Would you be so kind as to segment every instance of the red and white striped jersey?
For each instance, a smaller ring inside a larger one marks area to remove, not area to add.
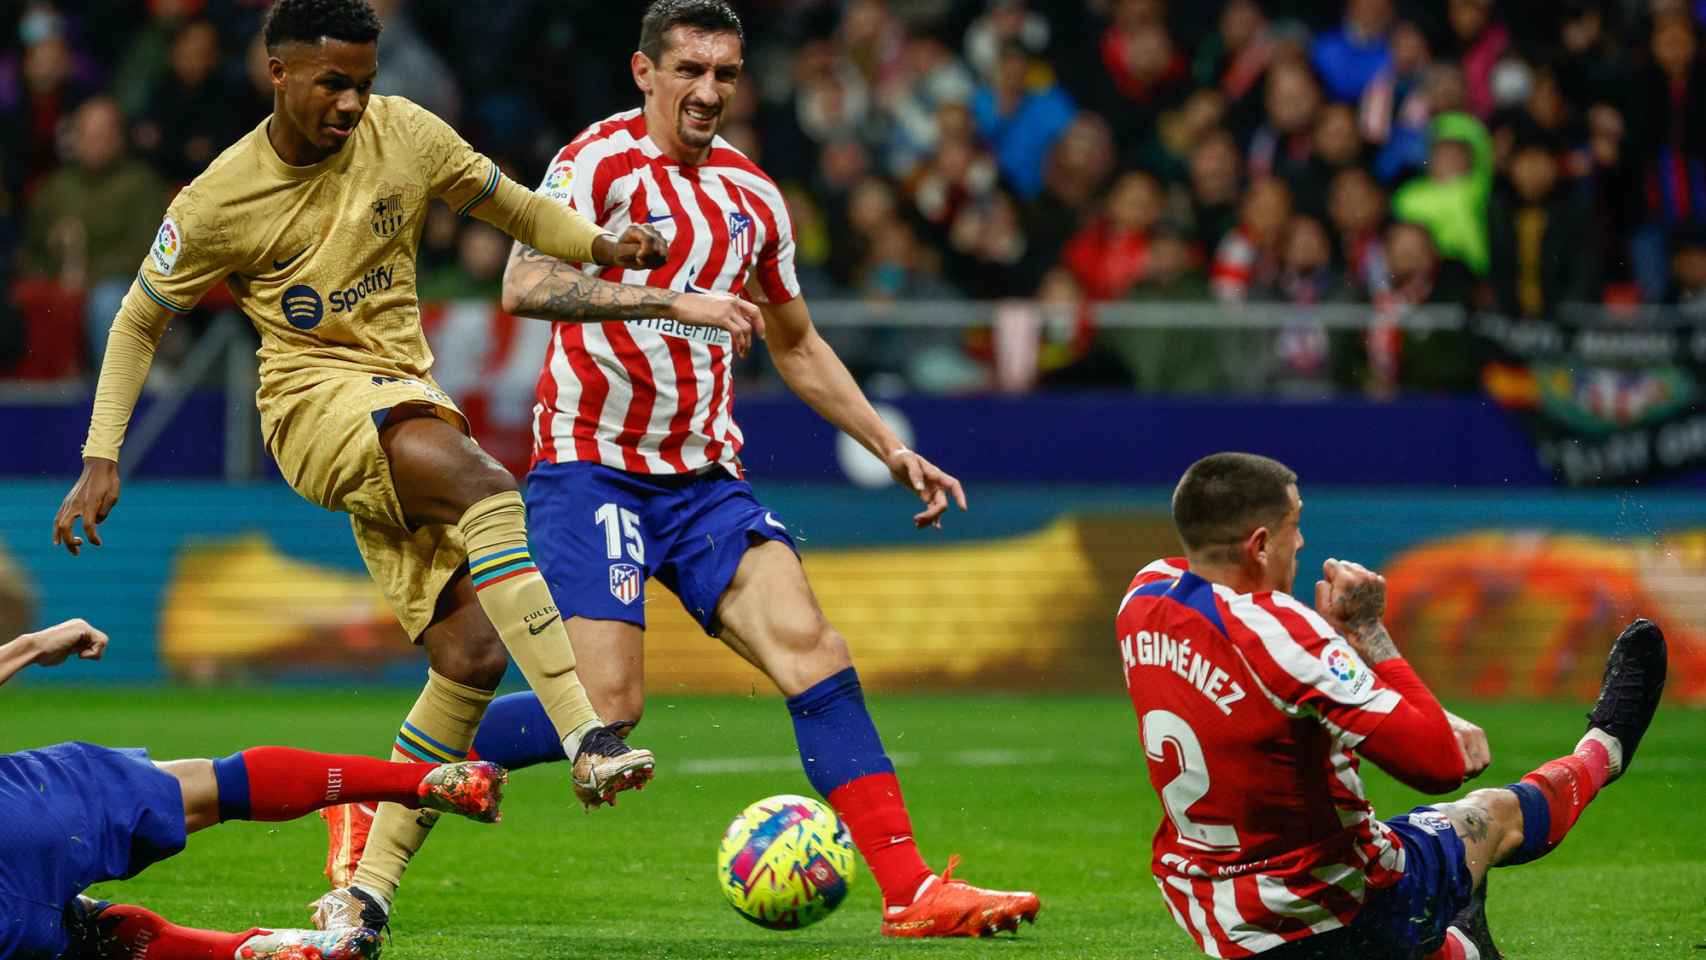
[[[1118,644],[1147,759],[1148,774],[1165,812],[1153,840],[1152,872],[1173,917],[1208,956],[1245,957],[1349,923],[1372,892],[1398,882],[1405,859],[1399,838],[1372,814],[1351,752],[1401,701],[1318,614],[1283,592],[1240,594],[1191,574],[1182,558],[1150,563],[1134,579],[1117,616]]]
[[[799,296],[792,227],[780,190],[749,158],[718,137],[704,165],[688,166],[666,157],[649,137],[641,109],[615,115],[584,130],[554,158],[538,191],[619,234],[630,224],[647,223],[658,229],[669,244],[668,263],[652,271],[574,264],[588,274],[612,281],[694,292],[742,293],[773,304]],[[679,474],[720,463],[735,469],[743,438],[732,416],[731,342],[727,332],[659,319],[556,324],[536,390],[533,463],[586,461],[641,474]]]

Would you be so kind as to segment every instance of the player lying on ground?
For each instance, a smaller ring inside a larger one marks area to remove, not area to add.
[[[786,695],[808,779],[845,821],[884,894],[883,934],[893,936],[973,935],[1016,928],[1040,909],[1035,894],[982,890],[951,877],[956,858],[937,876],[919,854],[902,792],[867,708],[846,644],[820,611],[784,524],[756,500],[738,461],[742,437],[732,419],[732,358],[766,330],[775,366],[790,388],[883,461],[926,505],[913,519],[921,529],[935,524],[952,501],[966,507],[959,482],[904,446],[878,416],[844,366],[814,329],[795,275],[793,230],[779,189],[754,163],[718,136],[742,71],[744,37],[739,19],[721,0],[662,0],[648,8],[630,68],[645,105],[593,125],[562,150],[545,175],[541,193],[613,230],[651,222],[670,239],[670,263],[650,272],[611,268],[522,246],[513,253],[504,281],[504,307],[517,315],[557,321],[539,387],[537,441],[527,497],[538,562],[566,618],[590,697],[603,716],[632,725],[642,716],[645,581],[652,576],[671,589],[705,630],[765,672]],[[332,880],[338,884],[359,852],[362,812],[348,807],[330,812]],[[723,296],[745,290],[760,302],[753,314],[706,323],[706,291]],[[510,704],[499,737],[538,726],[538,702],[530,697]],[[523,762],[562,758],[561,748],[542,743],[540,751],[511,757]]]
[[[530,555],[524,506],[514,478],[471,439],[464,416],[433,381],[415,293],[416,254],[429,200],[439,199],[557,257],[639,269],[664,262],[657,234],[641,224],[614,234],[506,179],[492,161],[474,151],[444,122],[404,98],[371,96],[380,23],[366,0],[276,0],[262,28],[275,95],[273,113],[219,157],[175,198],[113,325],[96,392],[82,475],[57,512],[53,537],[76,555],[84,540],[73,532],[78,517],[91,544],[120,495],[117,457],[137,396],[165,327],[223,279],[261,336],[258,406],[267,445],[293,489],[323,508],[348,513],[362,558],[410,636],[424,646],[430,667],[426,687],[394,738],[393,760],[461,760],[511,656],[542,701],[573,765],[573,789],[590,806],[649,779],[654,759],[606,729],[577,678],[574,654],[555,604]],[[394,805],[381,808],[354,893],[337,892],[320,903],[320,921],[335,926],[381,924],[409,861],[433,822]]]
[[[1388,821],[1376,820],[1357,772],[1359,755],[1423,793],[1445,793],[1485,769],[1491,758],[1481,730],[1446,713],[1399,653],[1383,624],[1385,579],[1356,564],[1327,560],[1312,611],[1289,595],[1303,541],[1296,475],[1276,460],[1226,452],[1205,458],[1187,469],[1172,498],[1173,517],[1187,557],[1155,561],[1137,574],[1116,618],[1119,649],[1151,776],[1165,814],[1154,838],[1152,870],[1169,911],[1205,953],[1220,957],[1309,958],[1496,958],[1483,909],[1487,869],[1531,861],[1556,848],[1600,788],[1626,771],[1658,705],[1666,674],[1666,642],[1655,624],[1637,619],[1615,640],[1586,733],[1567,756],[1549,761],[1508,787],[1477,790],[1454,802],[1420,807]]]
[[[365,757],[324,754],[280,747],[255,747],[223,758],[151,762],[143,749],[118,750],[75,742],[0,756],[0,958],[91,960],[121,956],[134,960],[346,960],[377,955],[380,935],[375,929],[206,931],[175,926],[142,907],[103,903],[80,896],[91,884],[127,878],[184,849],[187,834],[230,820],[285,821],[340,801],[389,802],[406,808],[454,812],[482,822],[497,822],[506,772],[488,761],[449,764],[393,763]],[[28,665],[56,666],[73,655],[98,660],[109,644],[105,634],[81,620],[73,620],[0,644],[0,685]]]

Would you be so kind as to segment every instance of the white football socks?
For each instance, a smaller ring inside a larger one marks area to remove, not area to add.
[[[578,756],[581,744],[585,737],[602,724],[598,720],[586,722],[566,736],[562,737],[562,743],[567,758],[572,764]]]
[[[1578,749],[1583,742],[1593,740],[1601,744],[1606,750],[1609,760],[1609,778],[1613,779],[1621,774],[1623,753],[1621,744],[1616,737],[1596,727],[1591,727],[1578,743]]]

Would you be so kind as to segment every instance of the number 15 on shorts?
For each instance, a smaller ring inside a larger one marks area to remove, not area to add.
[[[608,559],[621,560],[625,549],[627,558],[639,564],[645,564],[644,547],[639,517],[635,512],[621,507],[613,501],[602,505],[595,513],[594,522],[603,527]]]

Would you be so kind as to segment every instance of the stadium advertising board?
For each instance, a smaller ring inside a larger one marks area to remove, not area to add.
[[[1445,697],[1591,697],[1603,653],[1617,625],[1638,614],[1660,620],[1672,640],[1674,696],[1706,704],[1706,495],[1617,496],[1558,493],[1524,496],[1306,488],[1304,578],[1329,554],[1362,560],[1385,570],[1391,583],[1388,623],[1423,676]],[[106,545],[75,560],[49,546],[45,530],[63,490],[49,483],[9,483],[0,502],[0,619],[9,630],[81,615],[106,627],[114,638],[107,662],[25,677],[30,682],[174,681],[417,682],[425,661],[407,641],[361,566],[344,519],[306,504],[285,487],[138,482],[126,488],[124,506],[102,529]],[[884,690],[963,688],[1117,690],[1121,681],[1110,620],[1128,579],[1144,562],[1176,551],[1164,490],[993,484],[970,489],[972,513],[950,516],[942,534],[915,534],[907,520],[913,508],[902,491],[763,483],[758,491],[795,534],[826,613],[854,646],[867,685]],[[766,680],[701,633],[665,589],[648,590],[647,674],[657,690],[768,692]]]

